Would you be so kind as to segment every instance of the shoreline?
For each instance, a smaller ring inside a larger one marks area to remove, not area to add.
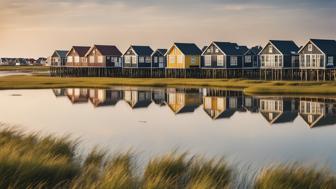
[[[178,86],[193,87],[214,87],[228,89],[242,90],[245,94],[262,95],[268,94],[266,95],[274,94],[281,95],[285,94],[298,95],[304,94],[325,95],[336,95],[336,82],[329,81],[327,82],[311,82],[289,81],[270,81],[254,80],[232,79],[188,79],[148,78],[110,78],[82,77],[74,78],[68,77],[64,78],[36,75],[20,75],[18,76],[5,76],[0,78],[0,90],[21,89],[39,89],[62,88],[76,87],[79,88],[108,88],[112,86],[137,86],[160,87],[174,87]]]

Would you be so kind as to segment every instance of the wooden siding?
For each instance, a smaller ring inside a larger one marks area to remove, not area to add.
[[[192,68],[199,67],[201,62],[201,56],[199,55],[185,55],[175,46],[171,48],[167,54],[167,68],[178,69]],[[193,65],[192,63],[192,57],[195,57],[195,61]],[[179,62],[177,61],[180,61],[178,57],[181,56],[182,56],[181,60],[183,61]],[[171,59],[174,59],[174,62],[171,61]]]

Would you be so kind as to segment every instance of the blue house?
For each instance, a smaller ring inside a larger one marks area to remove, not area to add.
[[[165,68],[167,64],[166,57],[165,55],[167,51],[167,49],[157,49],[157,50],[153,52],[152,57],[152,68]]]
[[[262,49],[262,47],[258,46],[256,46],[249,49],[244,53],[243,62],[243,68],[246,69],[256,69],[260,67],[260,63],[259,54]]]
[[[128,68],[151,68],[152,64],[152,58],[153,50],[148,46],[135,46],[133,45],[128,48],[128,50],[124,53],[123,58],[123,67]]]
[[[238,69],[242,68],[243,64],[243,58],[244,54],[249,50],[246,46],[239,46],[238,44],[229,42],[212,42],[203,52],[202,54],[203,60],[201,64],[202,69],[203,68],[213,68],[234,69]]]
[[[300,69],[331,69],[335,68],[336,56],[336,42],[335,40],[315,39],[311,39],[299,50],[300,64]]]
[[[298,68],[299,66],[299,58],[298,54],[299,48],[295,43],[294,41],[276,40],[270,40],[267,44],[261,51],[259,54],[261,61],[261,69],[287,69]]]

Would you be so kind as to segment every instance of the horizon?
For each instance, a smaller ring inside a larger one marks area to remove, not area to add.
[[[283,40],[292,40],[300,47],[311,38],[336,39],[336,29],[335,12],[336,2],[331,0],[324,0],[317,2],[311,0],[279,1],[253,0],[247,2],[243,0],[210,0],[206,2],[199,0],[164,1],[144,0],[140,1],[132,0],[116,0],[112,1],[100,0],[91,1],[87,0],[74,1],[58,0],[34,0],[27,2],[20,0],[3,0],[0,5],[3,10],[0,14],[0,42],[2,46],[0,50],[0,57],[11,57],[34,58],[51,56],[54,50],[68,50],[75,45],[91,46],[95,44],[104,45],[115,45],[124,53],[130,44],[151,46],[154,50],[158,48],[168,48],[175,42],[186,42],[195,43],[200,49],[213,41],[229,41],[250,47],[258,45],[264,46],[270,39]]]

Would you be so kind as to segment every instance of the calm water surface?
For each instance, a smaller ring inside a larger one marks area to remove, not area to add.
[[[224,156],[230,161],[241,164],[251,164],[256,168],[272,163],[287,162],[299,162],[312,163],[318,165],[327,165],[336,171],[336,97],[310,96],[296,96],[292,97],[276,96],[247,96],[239,91],[228,91],[217,89],[195,88],[152,88],[130,87],[116,87],[109,89],[85,89],[15,90],[0,91],[0,112],[1,122],[19,126],[29,132],[34,131],[44,134],[70,135],[81,139],[81,148],[85,152],[98,145],[108,149],[112,152],[134,149],[144,161],[151,156],[165,153],[177,149],[181,151],[187,150],[191,153],[204,154],[211,157],[216,156]]]

